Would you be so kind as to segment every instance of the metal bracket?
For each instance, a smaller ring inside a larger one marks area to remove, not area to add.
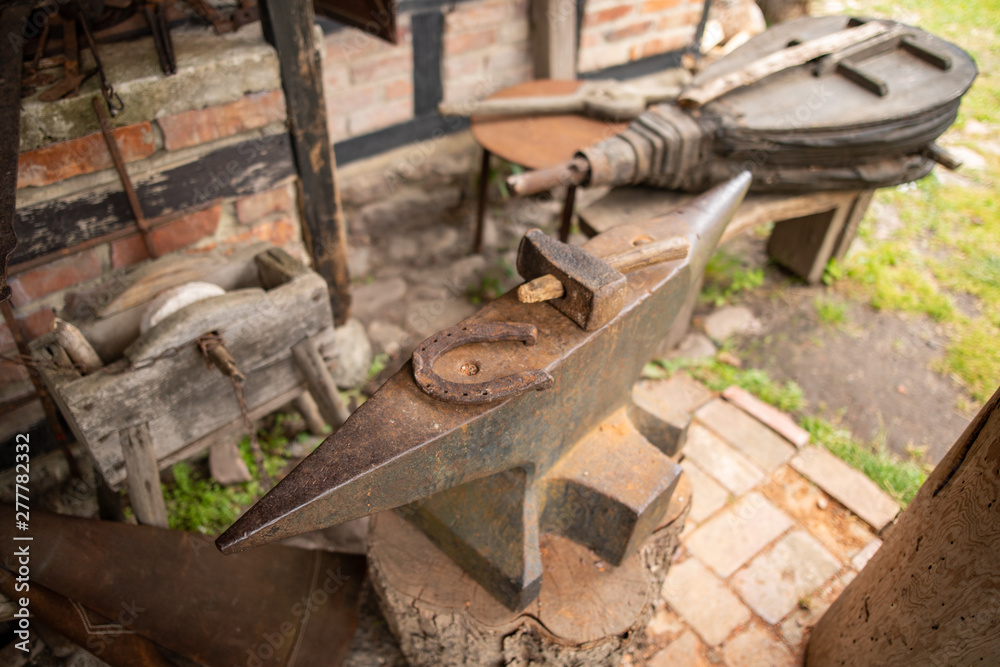
[[[433,369],[433,365],[440,355],[450,350],[467,344],[484,342],[521,341],[528,345],[534,345],[537,338],[537,329],[534,325],[523,323],[484,322],[473,324],[461,324],[441,331],[424,341],[413,353],[414,377],[418,385],[426,394],[441,401],[465,404],[479,404],[497,401],[518,395],[532,389],[539,390],[547,389],[553,382],[552,376],[544,370],[534,370],[517,373],[488,381],[473,383],[459,383],[442,379]]]

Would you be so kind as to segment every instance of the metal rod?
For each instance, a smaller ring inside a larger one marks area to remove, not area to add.
[[[142,210],[140,202],[125,168],[125,164],[107,119],[102,109],[98,97],[93,97],[92,103],[100,124],[101,130],[122,184],[136,223],[148,254],[154,258],[159,256],[152,241],[150,230]]]
[[[473,252],[477,254],[481,253],[483,249],[483,241],[485,217],[488,189],[490,163],[491,159],[491,154],[489,150],[484,148],[483,152],[478,193],[476,225],[473,247]]]

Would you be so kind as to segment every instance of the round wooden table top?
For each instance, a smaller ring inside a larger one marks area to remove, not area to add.
[[[571,159],[577,151],[619,133],[627,127],[628,123],[612,123],[573,114],[558,115],[482,118],[472,117],[470,125],[472,135],[483,148],[508,161],[533,170],[549,167]],[[554,80],[542,79],[518,84],[495,93],[487,99],[572,94],[583,82],[578,80]]]

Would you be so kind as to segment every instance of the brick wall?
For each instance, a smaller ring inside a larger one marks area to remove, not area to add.
[[[264,66],[274,68],[273,76],[263,76],[260,71],[249,73],[244,89],[253,91],[210,106],[193,96],[178,110],[177,100],[149,111],[151,117],[116,128],[114,134],[134,183],[161,174],[175,166],[192,164],[221,147],[254,147],[256,141],[286,132],[285,102],[277,72],[274,52]],[[224,251],[240,243],[263,240],[285,247],[304,259],[294,177],[261,184],[260,190],[237,197],[218,198],[197,193],[211,193],[211,183],[195,184],[173,220],[152,230],[152,244],[160,255],[177,252],[200,253],[219,247]],[[34,338],[50,330],[54,316],[64,316],[67,305],[117,274],[149,258],[138,232],[81,249],[70,246],[67,254],[25,268],[14,255],[9,276],[16,316],[26,337]],[[97,197],[102,193],[121,192],[121,185],[102,135],[94,131],[21,151],[18,162],[17,206],[20,211]],[[22,367],[0,361],[0,403],[32,392]],[[7,326],[0,321],[0,354],[13,354],[14,340]],[[31,123],[45,114],[36,101],[28,100],[23,122]],[[253,25],[242,29],[242,41],[254,41],[254,56],[259,62],[262,37],[250,40]],[[241,170],[245,164],[223,164],[216,178],[225,180],[227,170]],[[128,81],[115,80],[127,105],[131,99]],[[184,44],[184,31],[175,31],[174,40]],[[224,61],[240,58],[228,51]],[[149,90],[148,77],[144,77],[142,90]],[[22,141],[22,147],[40,143]],[[219,42],[220,48],[227,49],[227,42]],[[190,70],[179,75],[193,77]],[[241,85],[229,79],[226,85]],[[51,114],[61,113],[55,105]]]
[[[590,72],[684,48],[692,43],[703,9],[703,1],[697,0],[588,0],[583,17],[578,59],[578,71]]]

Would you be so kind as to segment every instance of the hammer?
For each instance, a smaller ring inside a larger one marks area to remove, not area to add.
[[[688,256],[689,244],[687,238],[679,236],[649,242],[604,258],[597,258],[584,249],[562,243],[535,229],[526,233],[520,245],[517,263],[519,274],[529,281],[518,289],[518,298],[523,304],[554,300],[552,305],[587,331],[598,329],[616,316],[624,303],[626,282],[625,273],[666,261],[682,259]]]

